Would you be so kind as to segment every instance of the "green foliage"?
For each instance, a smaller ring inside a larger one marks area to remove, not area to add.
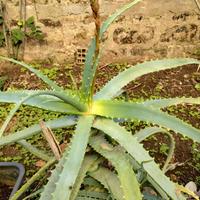
[[[195,167],[199,172],[200,168],[200,153],[198,149],[199,145],[200,144],[194,143],[192,146],[191,150],[192,154],[193,160],[195,163]]]
[[[39,26],[36,26],[35,21],[33,16],[29,17],[26,21],[25,24],[28,30],[27,29],[26,36],[29,38],[35,39],[40,41],[44,39],[45,35],[44,34],[41,30]]]
[[[160,149],[160,153],[167,155],[167,153],[169,150],[169,146],[166,144],[161,144]]]
[[[0,90],[2,90],[6,81],[8,78],[7,76],[0,76]]]
[[[11,29],[11,37],[14,46],[18,45],[22,43],[25,37],[29,39],[34,39],[39,41],[44,39],[44,34],[41,30],[39,26],[36,26],[35,21],[33,16],[30,16],[25,22],[25,24],[22,23],[24,22],[18,21],[17,26],[17,28]],[[26,31],[25,32],[24,27],[26,27]]]
[[[193,52],[191,53],[198,58],[200,57],[200,49],[198,48]]]
[[[35,21],[33,16],[30,16],[25,22],[25,24],[22,23],[24,22],[18,21],[17,26],[17,28],[14,28],[10,30],[11,32],[11,39],[14,46],[20,45],[23,41],[25,37],[28,39],[34,39],[39,41],[44,39],[44,33],[41,31],[39,26],[36,26]],[[26,30],[23,28],[26,27]]]
[[[12,43],[14,46],[18,46],[19,45],[23,42],[25,35],[23,31],[19,28],[15,28],[11,30],[11,37]]]
[[[21,106],[17,113],[16,113],[13,121],[11,121],[12,126],[9,126],[9,130],[6,131],[14,132],[18,132],[23,134],[22,130],[26,127],[30,127],[37,123],[42,119],[45,121],[49,121],[63,116],[63,114],[61,113],[56,112],[52,112],[34,107],[27,106],[23,105],[24,106]],[[14,144],[14,143],[10,143],[8,148],[11,147],[10,145],[12,144],[12,148],[16,149],[15,150],[15,155],[13,155],[12,151],[10,152],[5,151],[5,155],[3,152],[4,152],[2,148],[3,146],[1,144],[1,150],[2,154],[0,154],[0,160],[1,162],[12,161],[19,162],[24,164],[26,169],[26,175],[28,178],[32,176],[37,170],[37,168],[36,167],[32,168],[34,167],[37,160],[41,159],[41,158],[34,155],[35,154],[30,154],[30,151],[29,151],[18,143]],[[29,136],[28,142],[36,147],[40,149],[47,149],[48,151],[48,146],[41,135],[42,134],[35,134],[34,136],[30,137]],[[61,126],[54,131],[55,134],[58,141],[61,142],[66,136],[66,134],[69,134],[74,131],[73,122],[71,128],[68,128],[68,130],[63,130]],[[10,109],[12,109],[13,105],[11,104],[0,104],[0,124],[2,124],[8,114]],[[47,155],[51,155],[51,152],[46,152]],[[15,120],[15,119],[17,119],[17,124]]]
[[[195,87],[199,92],[200,90],[200,83],[197,83],[195,86]]]
[[[4,33],[2,32],[0,32],[0,47],[3,47],[5,44],[5,40]]]
[[[43,74],[44,74],[50,78],[52,80],[54,80],[56,77],[59,69],[57,68],[59,67],[53,67],[49,68],[46,68],[41,70]]]
[[[5,24],[3,16],[0,16],[0,26],[2,26],[3,31],[0,31],[0,47],[3,47],[7,45],[6,43],[6,38],[11,41],[7,41],[11,43],[13,52],[13,57],[16,58],[18,57],[18,51],[20,47],[23,43],[25,39],[41,41],[43,40],[45,36],[43,32],[41,31],[40,27],[35,24],[35,21],[33,16],[29,17],[25,22],[19,20],[16,25],[16,26],[10,28],[6,27],[6,22]]]
[[[53,119],[46,122],[46,126],[53,130],[67,127],[77,124],[70,142],[51,174],[45,187],[40,196],[40,200],[72,200],[76,198],[81,199],[80,193],[86,193],[83,191],[78,192],[84,178],[87,174],[95,179],[107,189],[111,199],[124,200],[142,199],[142,189],[144,182],[148,181],[154,189],[159,195],[157,199],[166,199],[181,200],[186,198],[179,190],[180,186],[174,183],[164,174],[171,159],[174,151],[174,140],[168,130],[172,130],[181,134],[195,141],[200,142],[200,131],[187,123],[175,117],[168,114],[162,110],[163,107],[175,105],[186,102],[200,104],[199,98],[180,98],[147,100],[137,99],[127,102],[127,98],[118,98],[118,100],[110,100],[118,97],[123,87],[129,83],[142,75],[161,70],[170,69],[189,64],[200,64],[198,60],[186,58],[157,60],[147,62],[133,66],[120,73],[110,81],[96,94],[94,94],[94,83],[98,66],[99,54],[98,48],[99,44],[98,38],[102,38],[103,34],[114,20],[125,11],[141,0],[134,0],[117,11],[104,22],[100,30],[100,35],[93,39],[87,54],[81,89],[77,91],[64,90],[42,73],[33,67],[21,62],[11,59],[2,57],[0,58],[21,65],[35,74],[52,88],[44,91],[40,90],[36,91],[12,91],[0,92],[0,102],[5,103],[11,103],[15,104],[2,126],[1,130],[0,147],[10,144],[19,143],[35,155],[48,161],[48,159],[40,149],[27,142],[29,138],[34,137],[40,133],[42,128],[38,125],[34,125],[8,135],[3,135],[4,131],[11,120],[21,106],[26,105],[62,113],[62,117],[59,115]],[[154,134],[159,131],[169,136],[171,144],[167,149],[160,149],[164,152],[168,150],[168,157],[163,172],[140,143],[144,139]],[[116,122],[134,120],[139,123],[140,120],[155,127],[142,130],[134,135]],[[38,178],[38,174],[42,169],[32,177],[10,200],[14,200],[28,188],[30,184]],[[98,1],[94,0],[91,4],[95,16],[98,16]],[[33,18],[30,18],[26,24],[33,31]],[[105,177],[100,176],[99,172],[105,172]],[[152,195],[144,193],[146,198]],[[101,166],[108,164],[106,169]],[[53,164],[53,161],[49,158],[49,162]],[[20,22],[19,26],[24,26]]]
[[[3,17],[4,16],[0,15],[0,25],[4,24],[3,23]]]

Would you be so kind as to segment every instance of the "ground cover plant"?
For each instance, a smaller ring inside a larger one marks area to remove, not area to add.
[[[36,90],[8,91],[0,93],[0,102],[9,103],[13,103],[16,105],[11,110],[0,131],[0,146],[16,143],[26,147],[30,152],[47,161],[46,165],[39,170],[11,199],[16,199],[46,170],[58,160],[58,163],[52,172],[47,184],[41,192],[40,199],[76,199],[80,188],[86,173],[104,185],[111,195],[110,198],[117,199],[142,199],[141,191],[143,184],[147,181],[151,184],[163,199],[186,199],[182,192],[192,194],[197,200],[198,198],[195,194],[183,187],[170,181],[165,174],[167,170],[174,151],[174,140],[169,131],[170,130],[180,133],[196,142],[200,142],[199,130],[184,122],[179,119],[164,112],[161,109],[167,106],[188,103],[200,104],[199,98],[178,98],[147,100],[136,99],[127,101],[116,98],[123,92],[123,87],[140,76],[160,70],[170,69],[189,64],[200,64],[198,60],[185,58],[157,60],[135,65],[120,73],[106,84],[101,90],[95,93],[95,82],[97,74],[99,57],[100,57],[100,41],[104,33],[112,22],[121,14],[140,1],[136,0],[123,7],[111,16],[104,22],[100,29],[100,21],[98,1],[91,1],[92,8],[96,26],[96,37],[92,41],[89,48],[83,74],[82,85],[79,91],[64,90],[37,70],[26,64],[9,58],[1,57],[1,58],[23,66],[34,73],[52,88],[52,90]],[[4,136],[2,136],[8,124],[16,112],[23,104],[66,114],[66,116],[30,127],[18,132]],[[162,132],[170,138],[171,144],[169,150],[168,157],[162,170],[157,165],[140,143],[141,141],[157,132]],[[40,150],[29,144],[26,140],[41,131],[49,134],[54,146],[52,147],[55,157],[48,157]],[[62,153],[59,148],[51,130],[70,126],[76,124],[76,129],[70,142],[70,146]],[[136,119],[144,121],[151,124],[151,127],[143,129],[133,135],[124,128],[120,123],[132,119]],[[103,157],[107,159],[114,168],[105,168],[102,164]],[[148,194],[143,193],[144,196]]]

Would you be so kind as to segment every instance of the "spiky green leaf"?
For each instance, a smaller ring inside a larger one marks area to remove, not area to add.
[[[60,103],[63,103],[63,107],[66,107],[64,103],[65,102],[73,104],[75,107],[76,105],[80,108],[78,109],[81,109],[81,102],[79,106],[75,99],[75,104],[73,103],[72,98],[71,96],[65,95],[58,92],[52,91],[35,91],[37,92],[33,92],[21,99],[19,100],[21,101],[17,102],[15,106],[10,112],[3,124],[0,130],[0,138],[3,134],[3,133],[8,125],[12,118],[20,107],[21,105],[25,103],[29,100],[35,97],[42,96],[44,95],[56,97],[59,100],[65,101]],[[71,113],[75,114],[80,113],[77,111],[75,112],[76,109],[73,109],[73,106],[72,109],[67,111],[71,111]],[[54,107],[56,104],[56,108],[58,109],[60,105],[55,103],[55,100],[54,102]],[[41,103],[42,102],[39,102],[39,107]],[[46,102],[45,105],[47,104]],[[49,104],[48,106],[50,106]]]
[[[68,154],[64,154],[66,155],[60,159],[63,161],[61,167],[59,164],[59,168],[62,167],[62,168],[59,172],[59,178],[57,175],[57,168],[54,170],[53,175],[55,172],[57,181],[49,181],[45,187],[45,189],[41,196],[40,200],[69,200],[74,185],[83,161],[90,134],[91,128],[93,121],[94,117],[92,116],[83,116],[81,117],[80,117],[76,128],[75,133],[71,141],[70,149],[68,150]],[[51,190],[51,194],[49,194],[50,189]]]
[[[78,200],[111,200],[107,193],[101,192],[91,191],[85,190],[81,190],[79,193],[77,198],[75,199]]]
[[[99,167],[98,169],[93,171],[89,172],[89,175],[98,181],[114,196],[116,200],[122,200],[123,198],[123,192],[121,186],[120,188],[120,183],[119,179],[116,174],[107,168],[103,167]],[[103,177],[102,175],[103,173]]]
[[[53,158],[49,156],[48,157],[47,153],[42,150],[39,149],[34,146],[25,140],[21,140],[16,143],[20,144],[22,146],[31,153],[41,159],[46,160],[44,161],[48,161]]]
[[[25,90],[21,91],[12,91],[0,92],[0,103],[11,103],[18,104],[24,100],[22,99],[24,99],[28,98],[28,99],[22,103],[25,105],[28,105],[40,108],[51,111],[69,113],[75,114],[79,112],[74,106],[78,106],[80,108],[78,109],[83,109],[84,105],[82,104],[78,98],[73,96],[67,92],[64,93],[56,92],[48,90]],[[43,92],[43,95],[37,96],[37,94],[42,94]],[[32,95],[33,95],[32,98],[29,98],[28,97]],[[47,95],[49,94],[47,93],[51,94],[53,95]],[[70,103],[72,104],[74,105],[70,105]],[[68,103],[64,103],[67,102],[68,100]]]
[[[157,124],[168,129],[170,129],[190,138],[195,141],[200,143],[200,132],[199,130],[184,122],[177,118],[159,110],[154,108],[155,107],[148,107],[141,104],[125,102],[102,101],[97,101],[93,103],[93,106],[91,112],[93,114],[107,117],[118,118],[132,119],[136,119],[144,121],[151,123]]]
[[[0,129],[0,138],[1,138],[8,125],[15,114],[21,105],[21,103],[18,104],[17,103],[13,109],[12,108],[9,114],[3,124]]]
[[[189,64],[200,64],[200,61],[195,59],[185,58],[181,58],[179,59],[166,59],[160,60],[150,61],[135,65],[136,66],[131,67],[120,73],[116,76],[110,81],[95,95],[95,99],[109,99],[114,97],[118,92],[120,90],[130,82],[141,76],[149,73],[158,71],[163,70],[170,69]]]
[[[28,138],[40,132],[41,130],[40,126],[38,125],[34,125],[28,128],[24,128],[26,129],[13,133],[11,133],[6,136],[0,138],[0,147],[6,145],[14,143],[20,140]],[[64,116],[66,117],[57,118],[59,119],[50,120],[44,124],[48,127],[53,130],[54,129],[63,128],[71,126],[75,124],[76,122],[76,118],[73,116]]]
[[[174,98],[160,99],[148,100],[147,100],[141,103],[146,106],[152,106],[156,108],[162,108],[174,105],[183,104],[200,104],[200,97],[195,98],[189,97],[191,98],[181,97],[178,97]]]
[[[164,174],[159,168],[140,143],[138,142],[136,137],[134,138],[130,132],[128,132],[122,127],[116,123],[115,124],[112,120],[102,119],[97,119],[94,124],[93,127],[102,131],[111,137],[118,142],[121,146],[125,148],[127,152],[131,155],[140,166],[142,166],[147,173],[147,178],[156,189],[159,190],[165,191],[170,198],[174,200],[186,199],[176,192],[176,185],[167,178]]]
[[[163,133],[168,134],[168,131],[165,129],[158,127],[149,127],[142,129],[137,132],[132,136],[137,138],[138,142],[141,142],[151,136],[157,133]]]
[[[75,200],[79,191],[80,188],[85,176],[86,176],[86,174],[93,165],[97,162],[98,156],[94,155],[87,155],[89,156],[85,156],[85,157],[82,164],[81,168],[77,177],[76,181],[72,190],[71,197],[70,195],[70,200]]]
[[[147,138],[157,133],[163,133],[167,135],[170,141],[169,149],[167,158],[164,165],[162,170],[165,172],[166,172],[166,170],[169,164],[173,157],[175,149],[175,140],[172,135],[171,133],[170,133],[166,130],[162,128],[156,127],[149,127],[145,128],[141,130],[134,134],[134,138],[135,136],[139,142],[141,142]]]
[[[56,186],[56,182],[58,181],[60,177],[60,173],[62,172],[63,168],[63,164],[65,163],[66,159],[66,158],[68,155],[68,151],[66,150],[63,154],[61,159],[59,161],[55,168],[52,172],[51,175],[48,180],[48,184],[44,187],[44,189],[41,194],[40,199],[41,200],[51,200],[52,198],[52,194],[54,191]]]
[[[129,161],[125,153],[120,148],[114,147],[107,142],[103,137],[102,135],[97,135],[99,136],[94,136],[90,138],[89,144],[99,153],[111,162],[115,168],[118,174],[118,175],[121,185],[123,192],[123,199],[126,200],[142,200],[142,197],[140,191],[139,185],[136,178],[135,174]]]
[[[93,67],[93,59],[96,47],[95,46],[95,39],[92,39],[91,43],[89,46],[86,58],[83,75],[82,87],[81,89],[86,98],[89,94],[90,90],[94,76],[98,63],[98,58],[97,60]],[[126,11],[136,4],[142,0],[134,0],[127,4],[125,5],[109,17],[108,18],[102,25],[101,29],[100,30],[100,38],[104,37],[103,36],[103,35],[110,25],[121,15]]]

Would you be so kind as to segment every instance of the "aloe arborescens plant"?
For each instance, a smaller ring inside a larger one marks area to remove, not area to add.
[[[39,133],[42,129],[38,124],[18,132],[4,136],[1,136],[9,122],[19,107],[23,104],[33,106],[51,111],[66,113],[66,117],[64,117],[46,122],[46,126],[52,129],[67,127],[76,124],[76,128],[70,143],[70,147],[66,149],[61,158],[58,162],[40,196],[40,200],[71,200],[76,199],[79,189],[87,172],[92,177],[104,185],[112,195],[113,199],[122,200],[138,200],[142,199],[139,171],[142,169],[146,174],[146,178],[163,198],[176,200],[181,199],[186,199],[181,192],[183,188],[172,182],[164,173],[172,155],[174,146],[173,139],[167,130],[172,130],[192,139],[193,141],[200,142],[200,131],[188,124],[175,117],[163,112],[161,108],[182,103],[189,103],[200,104],[200,98],[182,98],[162,99],[128,102],[113,99],[119,95],[122,88],[130,82],[145,74],[161,70],[170,69],[189,64],[200,64],[198,60],[186,58],[157,60],[147,62],[133,66],[120,73],[106,84],[100,91],[94,94],[95,79],[97,75],[98,62],[99,58],[99,44],[104,33],[112,22],[125,11],[141,0],[135,0],[121,8],[108,18],[100,28],[99,9],[99,5],[97,0],[90,0],[96,26],[96,37],[91,41],[86,58],[85,66],[83,74],[82,86],[79,92],[69,90],[65,90],[50,80],[40,72],[29,65],[9,58],[2,57],[0,58],[23,66],[34,73],[53,89],[44,91],[38,90],[8,91],[0,93],[0,102],[12,103],[16,105],[11,111],[0,131],[0,146],[18,142],[22,145],[41,158],[49,162],[13,196],[12,200],[17,199],[44,170],[55,162],[55,159],[44,155],[44,153],[29,144],[25,139]],[[162,171],[139,142],[157,132],[165,132],[171,139],[172,143],[168,158]],[[155,127],[147,128],[133,135],[116,122],[115,118],[132,119],[136,119],[148,122],[156,125]],[[100,155],[110,161],[114,167],[116,171],[111,171],[99,165],[100,161],[98,155]],[[92,155],[85,154],[88,145],[98,154]],[[117,145],[113,145],[105,139],[104,135],[107,135],[117,142]]]

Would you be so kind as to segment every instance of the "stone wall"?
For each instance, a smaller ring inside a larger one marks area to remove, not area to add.
[[[135,62],[150,59],[169,57],[190,56],[200,47],[200,12],[197,7],[194,0],[144,0],[130,10],[124,15],[118,18],[116,22],[112,24],[105,36],[102,45],[104,48],[102,59],[103,63],[132,61],[130,62]],[[42,60],[49,59],[55,62],[73,62],[77,51],[84,53],[93,34],[94,29],[94,25],[88,0],[27,0],[27,16],[34,16],[38,24],[46,34],[45,41],[41,43],[28,41],[25,50],[25,60]],[[118,8],[130,0],[101,0],[101,11],[102,21]],[[17,0],[7,0],[6,3],[10,19],[19,19],[19,4]]]

